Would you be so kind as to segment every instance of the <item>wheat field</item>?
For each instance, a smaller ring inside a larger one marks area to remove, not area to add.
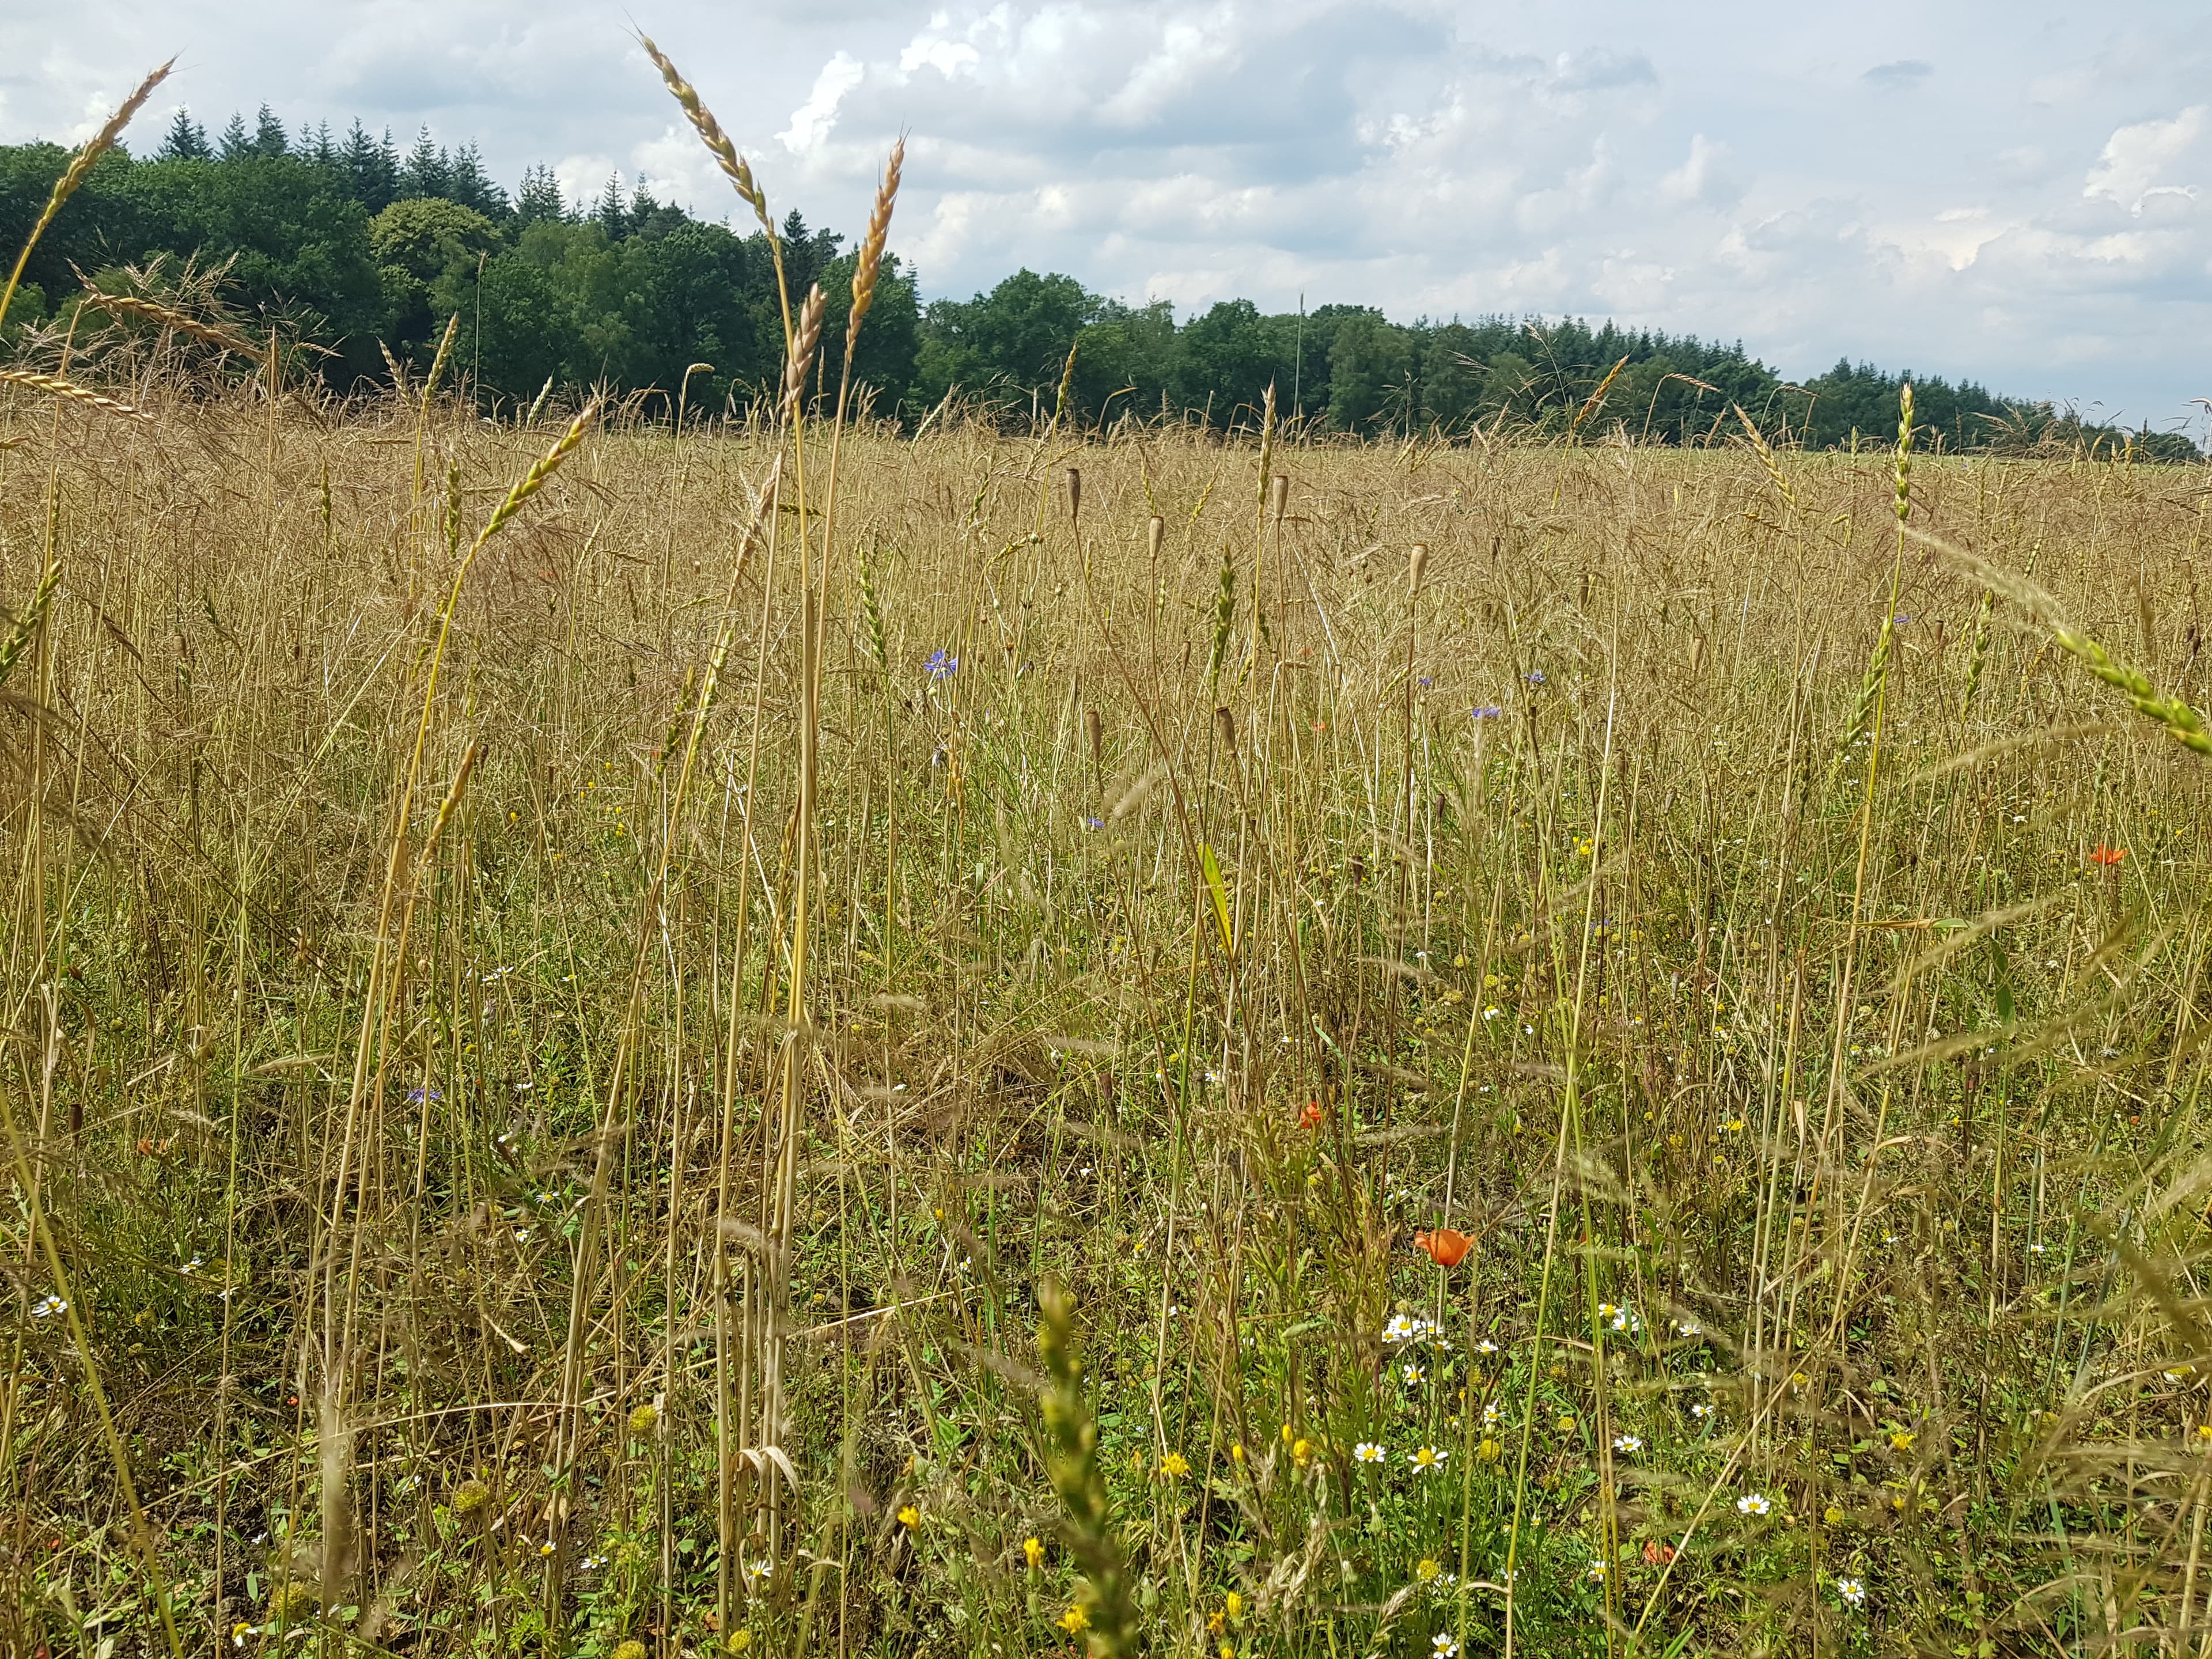
[[[1562,434],[1360,447],[1282,427],[1064,423],[1009,431],[952,404],[903,433],[805,391],[824,353],[819,289],[786,305],[787,374],[738,420],[642,397],[486,418],[437,361],[363,399],[323,389],[302,342],[253,339],[210,297],[91,299],[0,368],[0,695],[9,1365],[0,1405],[0,1644],[20,1654],[1296,1656],[2211,1653],[2203,1047],[2203,477],[2108,453],[1972,461],[1919,456],[1908,389],[1893,450],[1779,453],[1753,428],[1693,452],[1633,445],[1597,390]],[[774,245],[764,191],[694,91],[647,42],[679,104]],[[854,275],[849,330],[861,326],[899,182],[894,151]],[[71,161],[34,241],[165,70]]]
[[[1322,447],[1185,431],[844,433],[830,563],[781,429],[602,419],[472,558],[478,532],[563,428],[495,426],[442,399],[272,408],[251,387],[118,414],[19,387],[0,454],[0,579],[22,611],[7,672],[9,1376],[0,1417],[11,1651],[188,1651],[1348,1654],[2203,1651],[2208,1485],[2202,1079],[2203,762],[2082,665],[2137,663],[2167,697],[2198,684],[2200,479],[2118,461],[1912,462],[1900,538],[1896,457],[1571,446]]]

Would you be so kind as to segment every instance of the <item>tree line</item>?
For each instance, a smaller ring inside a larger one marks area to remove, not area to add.
[[[474,145],[448,150],[425,131],[406,149],[361,125],[291,131],[264,106],[252,124],[236,114],[216,137],[180,109],[157,149],[141,160],[119,149],[105,156],[36,250],[8,331],[15,336],[65,317],[85,283],[150,296],[210,272],[228,305],[321,345],[320,373],[341,392],[391,380],[390,359],[420,372],[456,317],[455,365],[485,403],[532,400],[545,386],[654,388],[708,413],[744,405],[778,380],[784,333],[771,252],[764,234],[743,234],[611,178],[595,202],[568,201],[548,168],[532,167],[512,195],[490,179]],[[2186,436],[2088,425],[2047,403],[1999,397],[1978,384],[1840,362],[1824,374],[1791,383],[1735,343],[1577,320],[1500,316],[1395,323],[1373,307],[1334,303],[1268,314],[1247,301],[1224,301],[1179,320],[1166,301],[1136,306],[1091,291],[1073,276],[1020,270],[971,299],[921,301],[914,271],[890,257],[852,368],[876,415],[916,425],[952,398],[1021,421],[1059,408],[1084,422],[1164,416],[1225,427],[1253,422],[1271,385],[1281,415],[1321,429],[1378,437],[1493,431],[1554,435],[1625,430],[1640,441],[1692,444],[1727,430],[1740,407],[1773,438],[1826,448],[1893,436],[1899,386],[1910,377],[1928,439],[1960,451],[2128,441],[2150,459],[2194,459]],[[818,374],[836,386],[852,260],[845,239],[791,212],[780,228],[786,275],[795,295],[818,280],[829,301]],[[21,246],[67,157],[58,146],[0,146],[0,245]]]

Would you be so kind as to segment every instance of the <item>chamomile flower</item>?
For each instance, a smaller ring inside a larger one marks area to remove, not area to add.
[[[1460,1650],[1459,1642],[1453,1636],[1447,1632],[1439,1632],[1432,1637],[1431,1647],[1432,1659],[1454,1659]]]
[[[1624,1454],[1632,1454],[1642,1450],[1644,1443],[1639,1437],[1630,1433],[1624,1433],[1616,1437],[1613,1442],[1613,1448],[1615,1452]]]
[[[1417,1384],[1425,1380],[1425,1373],[1423,1368],[1416,1364],[1407,1364],[1401,1368],[1403,1379],[1407,1384]]]
[[[1408,1461],[1417,1474],[1440,1470],[1448,1460],[1448,1451],[1431,1446],[1422,1446],[1408,1455]]]
[[[1866,1605],[1866,1588],[1863,1581],[1856,1577],[1844,1577],[1835,1580],[1835,1589],[1841,1601],[1850,1607],[1859,1608]]]
[[[1379,1463],[1384,1461],[1387,1455],[1384,1448],[1377,1443],[1360,1442],[1354,1447],[1354,1457],[1357,1462],[1365,1464]]]
[[[1735,1507],[1740,1514],[1753,1516],[1764,1516],[1771,1511],[1771,1501],[1762,1493],[1752,1492],[1739,1498]]]

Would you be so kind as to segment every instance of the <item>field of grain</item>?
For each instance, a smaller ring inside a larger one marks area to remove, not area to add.
[[[0,409],[4,769],[7,1379],[0,1402],[0,1644],[16,1653],[946,1654],[2202,1654],[2212,1640],[2203,1039],[2209,1026],[2201,729],[2203,475],[2109,460],[1978,461],[1583,445],[1334,447],[1174,430],[845,432],[830,489],[828,434],[599,418],[493,534],[479,536],[564,424],[493,425],[436,397],[341,410],[255,389],[168,399],[146,365],[139,419],[21,384]]]

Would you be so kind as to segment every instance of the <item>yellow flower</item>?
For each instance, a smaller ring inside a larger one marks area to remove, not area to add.
[[[630,1638],[621,1643],[613,1651],[612,1659],[647,1659],[647,1650],[644,1644],[636,1638]]]
[[[728,1645],[732,1651],[742,1653],[749,1650],[752,1642],[752,1633],[748,1629],[739,1629],[730,1636]]]
[[[1039,1539],[1033,1535],[1024,1539],[1022,1547],[1030,1570],[1033,1572],[1040,1569],[1045,1551],[1043,1546]]]
[[[1295,1465],[1302,1468],[1307,1466],[1310,1460],[1314,1449],[1310,1442],[1304,1438],[1298,1438],[1292,1443],[1291,1453]]]
[[[1236,1650],[1232,1644],[1224,1639],[1218,1645],[1218,1659],[1236,1659]]]
[[[1441,1564],[1434,1558],[1425,1558],[1417,1564],[1415,1570],[1417,1578],[1424,1583],[1435,1579],[1442,1571]]]
[[[1244,1462],[1245,1453],[1241,1442],[1232,1443],[1231,1455],[1233,1462],[1241,1464]]]
[[[1232,1591],[1226,1595],[1224,1606],[1226,1616],[1232,1624],[1240,1623],[1243,1607],[1241,1594]]]
[[[1571,1433],[1576,1428],[1576,1419],[1571,1415],[1562,1415],[1558,1420],[1558,1426],[1560,1433]]]
[[[902,1507],[897,1512],[896,1518],[900,1524],[910,1529],[918,1528],[921,1516],[918,1506],[908,1504]]]
[[[1282,1443],[1286,1446],[1290,1446],[1293,1442],[1295,1437],[1292,1426],[1286,1423],[1282,1425],[1281,1433]]]
[[[1170,1452],[1163,1460],[1160,1467],[1162,1474],[1171,1479],[1178,1479],[1188,1474],[1190,1466],[1180,1452]]]
[[[630,1431],[634,1435],[644,1436],[652,1432],[657,1422],[659,1414],[657,1408],[652,1402],[640,1404],[632,1411],[628,1419]]]
[[[1086,1610],[1079,1603],[1071,1605],[1056,1622],[1059,1627],[1070,1635],[1079,1634],[1089,1627],[1090,1622]]]
[[[1207,1627],[1210,1632],[1218,1635],[1221,1634],[1225,1627],[1225,1613],[1217,1611],[1207,1616]]]
[[[1893,1433],[1890,1437],[1891,1444],[1895,1450],[1901,1452],[1910,1451],[1917,1437],[1914,1432],[1900,1431]]]
[[[1480,1443],[1477,1449],[1477,1455],[1480,1461],[1486,1463],[1497,1463],[1502,1456],[1502,1446],[1496,1438],[1486,1437]]]
[[[1847,1519],[1845,1512],[1838,1506],[1831,1504],[1825,1510],[1823,1516],[1824,1522],[1832,1528],[1842,1526]]]

